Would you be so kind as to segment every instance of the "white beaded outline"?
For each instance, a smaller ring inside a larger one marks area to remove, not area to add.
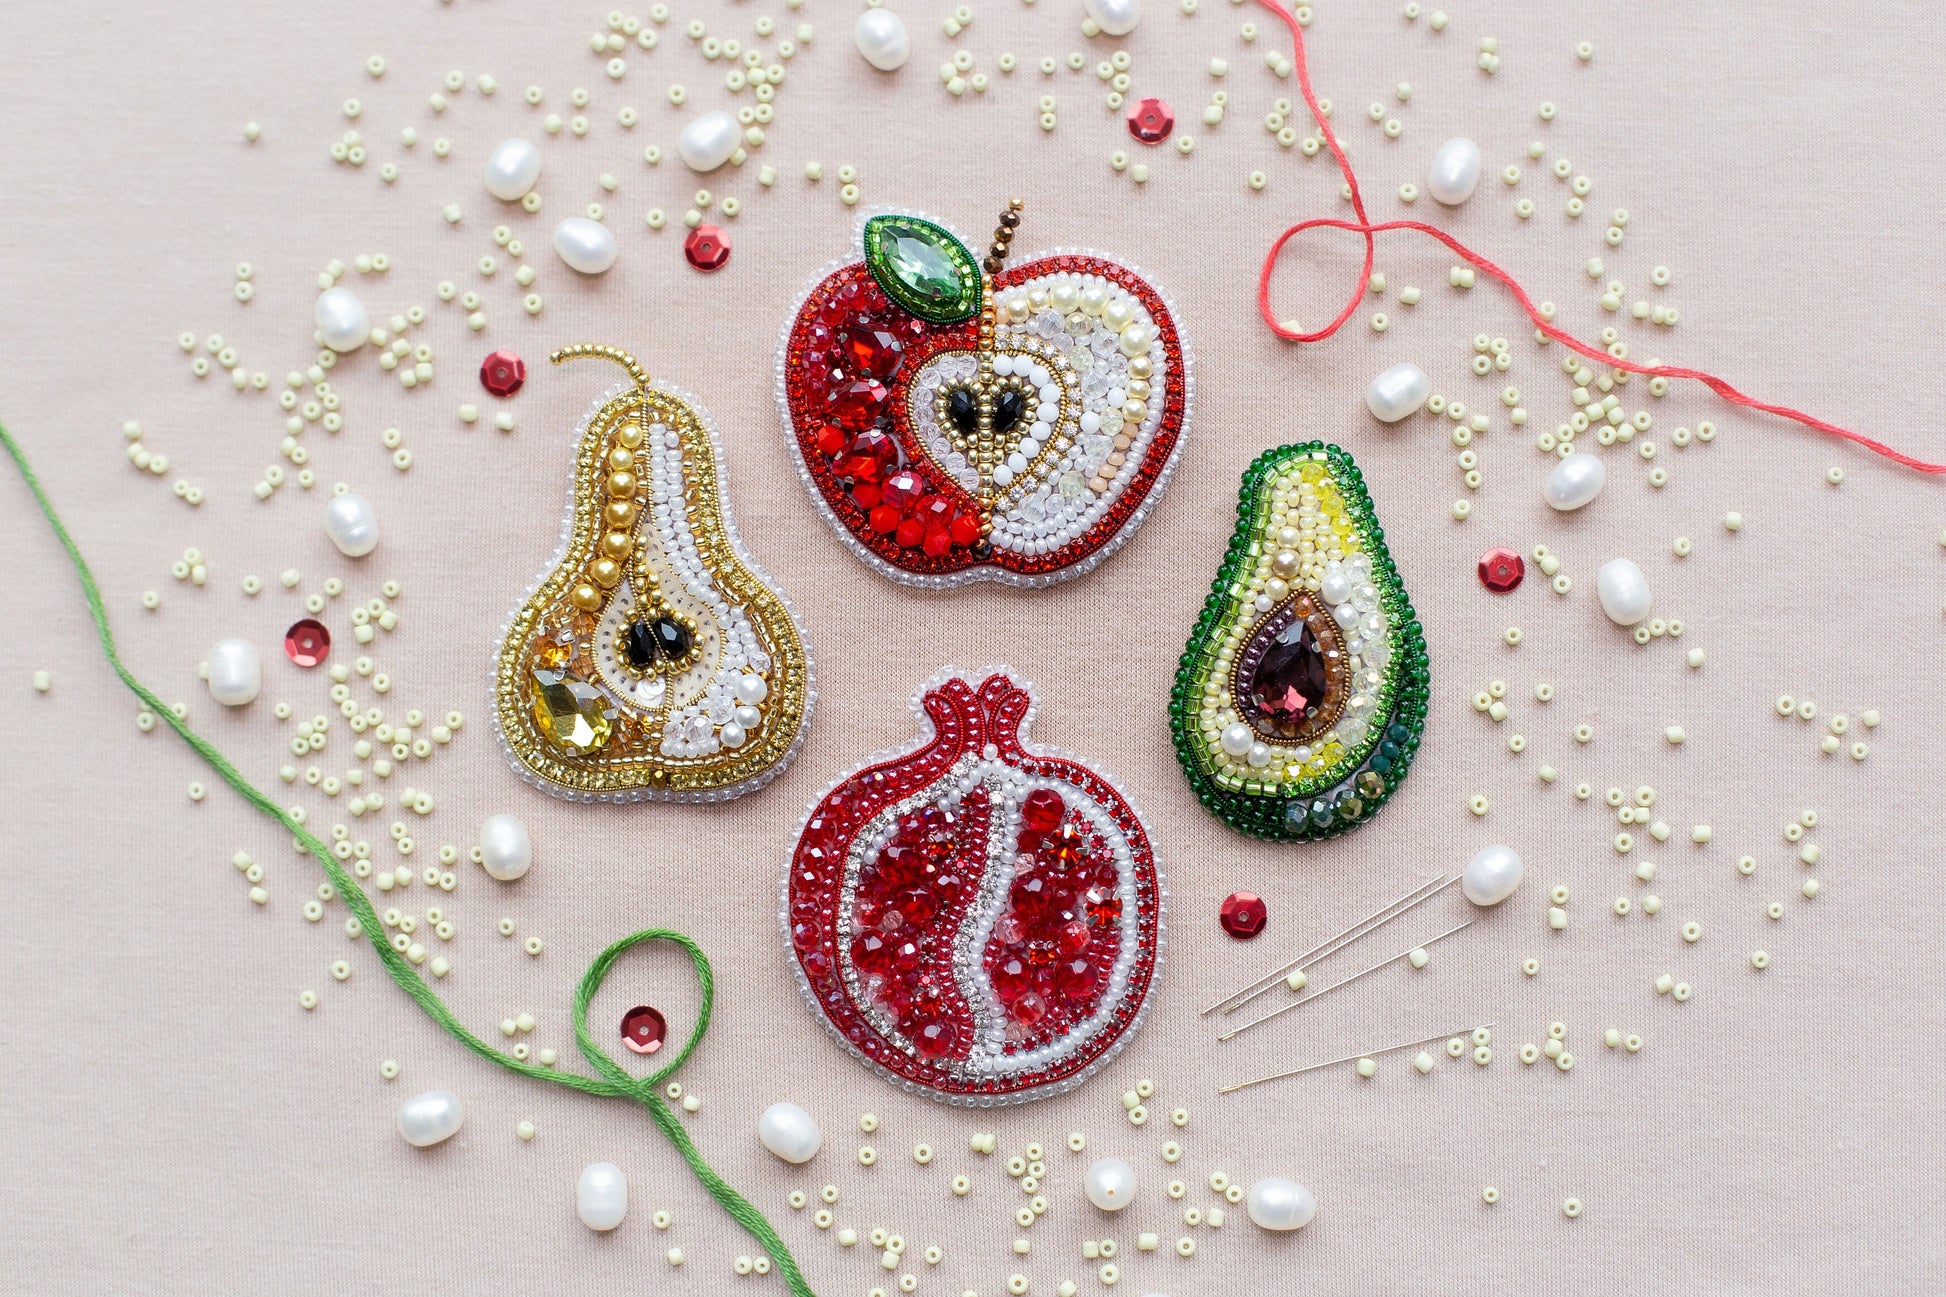
[[[766,769],[738,783],[714,789],[662,790],[647,787],[605,792],[589,792],[560,785],[532,770],[518,757],[501,722],[497,704],[493,710],[494,732],[506,757],[521,781],[554,797],[571,802],[625,804],[653,801],[683,804],[704,804],[728,801],[762,788],[791,765],[803,746],[816,700],[816,677],[810,643],[788,594],[748,552],[736,527],[729,495],[723,442],[706,407],[688,390],[657,380],[646,387],[681,402],[701,426],[711,445],[721,524],[732,552],[754,578],[776,595],[797,634],[805,665],[805,702],[791,746]],[[503,645],[525,605],[557,569],[572,543],[575,519],[574,471],[571,465],[560,537],[551,556],[517,599],[497,633],[496,646]],[[595,417],[611,402],[640,388],[633,382],[617,382],[594,400],[577,424],[570,441],[577,451]],[[496,650],[488,681],[497,703],[499,654]],[[605,688],[603,695],[615,701]]]
[[[1084,575],[1123,547],[1165,494],[1191,430],[1195,385],[1192,353],[1175,303],[1142,268],[1092,249],[1061,246],[1037,252],[1031,260],[1077,255],[1102,260],[1140,278],[1162,303],[1175,330],[1180,360],[1178,368],[1183,394],[1183,412],[1175,443],[1144,498],[1114,535],[1087,557],[1048,573],[1020,573],[983,562],[946,576],[912,572],[886,561],[852,533],[825,498],[807,464],[791,415],[786,377],[790,337],[803,308],[817,288],[835,272],[855,264],[864,256],[863,232],[866,222],[880,215],[908,216],[937,224],[971,247],[951,224],[920,211],[884,206],[865,209],[855,223],[852,254],[831,261],[815,271],[788,311],[779,339],[774,366],[774,390],[785,440],[801,481],[823,519],[848,547],[871,568],[901,584],[940,591],[985,580],[1022,588],[1043,588]]]
[[[785,957],[808,1009],[837,1044],[873,1072],[905,1092],[926,1097],[951,1107],[988,1108],[1020,1105],[1073,1090],[1113,1060],[1146,1022],[1155,984],[1163,968],[1167,944],[1168,891],[1149,823],[1121,783],[1103,768],[1065,749],[1028,743],[1026,737],[1040,708],[1035,686],[1006,664],[996,664],[972,673],[947,664],[915,688],[907,703],[920,724],[915,739],[869,755],[829,782],[810,801],[799,820],[783,865],[778,921]],[[790,891],[797,846],[813,814],[832,792],[866,768],[915,754],[933,741],[937,731],[923,704],[925,696],[957,677],[977,694],[980,684],[999,673],[1028,695],[1029,706],[1020,723],[1017,738],[1024,756],[1070,761],[1083,766],[1115,790],[1148,841],[1156,891],[1155,940],[1148,987],[1127,1025],[1098,1057],[1070,1076],[1025,1090],[1004,1094],[962,1094],[943,1091],[908,1078],[871,1059],[839,1030],[817,996],[791,942]]]

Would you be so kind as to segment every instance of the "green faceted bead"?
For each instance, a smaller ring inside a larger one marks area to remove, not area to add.
[[[866,266],[882,290],[901,308],[933,324],[948,324],[966,319],[979,312],[982,284],[978,266],[967,248],[945,228],[916,217],[888,213],[868,220],[863,235]]]

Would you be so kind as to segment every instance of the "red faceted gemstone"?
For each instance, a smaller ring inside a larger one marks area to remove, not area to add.
[[[1004,1003],[1011,1003],[1031,991],[1033,983],[1033,971],[1024,959],[1018,956],[1012,956],[1000,962],[991,972],[991,982],[995,992]]]
[[[1172,134],[1175,120],[1172,109],[1163,99],[1148,97],[1137,101],[1128,112],[1127,123],[1130,134],[1143,143],[1153,145],[1163,142]]]
[[[284,638],[284,648],[289,660],[298,666],[308,668],[320,665],[328,656],[331,645],[331,637],[326,627],[316,620],[307,618],[295,623],[288,629]]]
[[[891,971],[893,939],[876,931],[868,931],[855,936],[851,944],[851,958],[858,969],[867,973],[880,973]]]
[[[899,523],[894,534],[898,544],[903,548],[914,548],[922,543],[925,533],[924,525],[918,519],[908,518]]]
[[[949,534],[952,541],[961,546],[970,546],[979,539],[980,527],[978,519],[973,514],[962,514],[955,518],[949,526]]]
[[[897,508],[889,504],[881,504],[871,510],[870,521],[873,530],[882,534],[894,531],[900,522],[900,517]]]
[[[1047,1002],[1038,992],[1028,991],[1013,1002],[1008,1008],[1012,1017],[1024,1026],[1031,1027],[1040,1022],[1048,1012]]]
[[[875,426],[882,415],[889,413],[891,398],[890,390],[877,380],[862,379],[847,383],[840,383],[826,396],[830,419],[840,427],[852,432],[862,432]]]
[[[949,1020],[941,1019],[927,1023],[911,1034],[914,1050],[922,1058],[936,1059],[952,1053],[958,1044],[959,1034],[957,1026]]]
[[[924,888],[910,888],[899,893],[894,901],[896,912],[902,916],[905,922],[917,926],[925,926],[939,910],[939,901],[932,891]]]
[[[1219,913],[1220,924],[1228,934],[1240,940],[1247,940],[1258,936],[1267,926],[1267,905],[1258,895],[1243,890],[1232,894],[1222,902]]]
[[[888,330],[870,328],[853,328],[844,335],[843,353],[846,364],[859,375],[883,379],[891,377],[897,370],[901,362],[903,344]]]
[[[487,391],[497,397],[511,396],[523,386],[526,376],[526,368],[523,360],[511,351],[497,350],[486,356],[480,367],[480,381]]]
[[[1056,937],[1056,945],[1060,953],[1069,956],[1079,955],[1087,950],[1091,940],[1091,934],[1087,923],[1079,920],[1073,920],[1061,926]]]
[[[1494,548],[1482,555],[1477,566],[1478,578],[1484,587],[1493,593],[1507,593],[1518,587],[1524,577],[1524,561],[1518,552],[1505,548]]]
[[[902,510],[920,498],[924,490],[924,483],[918,475],[909,471],[902,471],[888,477],[883,484],[883,497],[886,504]]]
[[[1080,997],[1095,988],[1099,972],[1088,958],[1075,957],[1060,960],[1054,964],[1053,980],[1056,991],[1064,998]]]
[[[1052,789],[1042,788],[1029,793],[1024,801],[1022,811],[1022,823],[1025,829],[1031,830],[1041,836],[1053,831],[1061,822],[1066,810],[1062,797]]]
[[[720,227],[712,224],[702,224],[691,230],[684,241],[684,254],[691,265],[701,271],[710,272],[721,268],[729,259],[732,250],[729,238]]]
[[[1015,879],[1011,886],[1009,897],[1012,907],[1029,926],[1038,928],[1044,921],[1060,911],[1072,900],[1072,896],[1053,879],[1037,874]]]
[[[662,1046],[666,1033],[666,1021],[659,1011],[649,1006],[637,1006],[624,1015],[621,1024],[621,1033],[625,1046],[637,1054],[651,1054]]]

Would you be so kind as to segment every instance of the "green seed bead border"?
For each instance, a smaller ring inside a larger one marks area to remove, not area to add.
[[[896,212],[886,212],[871,217],[864,223],[861,238],[865,264],[874,281],[899,308],[932,324],[947,325],[968,319],[979,313],[983,301],[984,286],[977,262],[963,242],[944,226],[922,217]],[[959,304],[942,307],[919,300],[910,294],[903,283],[883,263],[887,260],[882,231],[887,223],[901,223],[921,229],[935,236],[953,265],[960,285]]]
[[[1253,461],[1245,471],[1240,489],[1238,522],[1206,602],[1186,644],[1171,693],[1170,718],[1176,753],[1194,793],[1210,812],[1241,833],[1277,841],[1320,841],[1348,832],[1373,817],[1403,782],[1420,742],[1428,709],[1430,673],[1423,632],[1387,545],[1361,474],[1350,454],[1336,445],[1315,441],[1272,448]],[[1373,578],[1388,616],[1392,657],[1383,671],[1390,704],[1371,722],[1376,738],[1338,763],[1309,787],[1326,791],[1363,770],[1378,775],[1382,785],[1375,794],[1350,790],[1333,797],[1234,790],[1223,786],[1209,773],[1198,753],[1199,672],[1203,647],[1210,642],[1234,601],[1234,589],[1254,560],[1253,545],[1258,499],[1274,475],[1321,452],[1374,566]],[[1387,763],[1384,772],[1369,769],[1375,760]]]

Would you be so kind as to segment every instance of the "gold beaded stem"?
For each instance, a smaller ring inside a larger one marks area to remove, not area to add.
[[[650,376],[629,353],[615,346],[602,344],[580,343],[558,349],[550,354],[550,362],[557,365],[571,359],[588,357],[606,359],[618,364],[624,368],[638,387],[647,390],[651,384]]]

